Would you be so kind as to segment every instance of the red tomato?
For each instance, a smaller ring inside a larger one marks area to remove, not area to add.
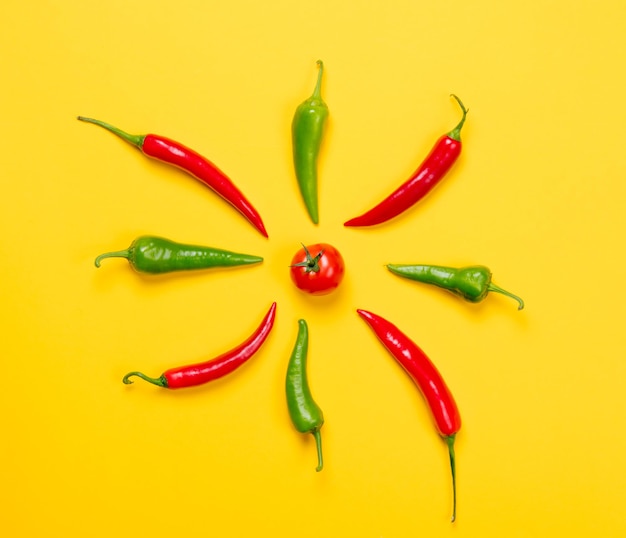
[[[293,258],[290,268],[290,276],[295,285],[302,291],[315,295],[324,295],[330,293],[336,289],[342,281],[345,270],[344,261],[339,251],[331,245],[324,243],[317,243],[300,249]]]

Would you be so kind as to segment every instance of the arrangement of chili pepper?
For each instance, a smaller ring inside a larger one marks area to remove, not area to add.
[[[308,382],[307,371],[308,342],[309,336],[307,322],[301,318],[298,322],[298,332],[296,342],[289,360],[286,378],[286,395],[289,414],[292,422],[298,432],[303,433],[311,433],[314,437],[316,442],[318,458],[317,473],[323,469],[323,462],[320,430],[324,422],[323,412],[313,399]]]
[[[439,138],[426,158],[408,180],[377,205],[365,213],[344,223],[347,227],[362,227],[371,226],[383,223],[399,215],[414,205],[431,191],[442,179],[457,159],[461,152],[461,131],[468,112],[459,98],[453,94],[452,96],[462,109],[462,118],[456,127],[445,135]]]
[[[210,360],[191,365],[173,368],[166,371],[158,378],[149,377],[142,373],[136,371],[126,374],[123,379],[123,383],[132,385],[133,381],[130,378],[135,376],[160,387],[171,389],[180,389],[200,385],[217,379],[229,374],[244,364],[257,352],[268,336],[274,324],[276,308],[276,303],[274,302],[255,331],[242,343],[236,347]]]
[[[185,171],[209,187],[242,214],[263,236],[268,237],[267,233],[259,213],[234,184],[229,177],[210,161],[195,151],[177,142],[165,137],[153,134],[141,135],[132,135],[100,120],[79,116],[79,120],[101,126],[142,151],[147,156],[172,165]]]
[[[296,176],[301,194],[307,210],[311,219],[316,225],[319,221],[318,200],[318,181],[317,162],[325,126],[329,111],[327,106],[321,96],[321,86],[323,71],[323,63],[320,59],[317,63],[319,67],[317,82],[313,94],[298,106],[292,121],[292,135],[293,157]]]
[[[489,292],[497,292],[518,301],[518,310],[524,309],[524,303],[521,298],[499,287],[492,282],[492,273],[487,267],[479,265],[459,268],[431,265],[420,265],[388,264],[387,267],[392,273],[408,279],[437,286],[446,290],[472,303],[477,303],[485,299]]]
[[[389,321],[371,312],[360,309],[356,312],[369,326],[383,345],[413,380],[429,406],[439,433],[447,444],[451,469],[453,500],[451,521],[455,521],[457,508],[455,438],[461,427],[461,417],[455,401],[442,376],[427,355],[405,334]],[[162,237],[146,235],[137,237],[127,249],[103,253],[96,258],[95,265],[99,268],[103,259],[117,257],[126,258],[133,269],[141,273],[153,274],[260,263],[264,258],[211,247],[179,243]],[[79,120],[100,126],[138,148],[148,156],[182,169],[208,186],[239,211],[263,236],[268,237],[260,215],[228,177],[206,158],[177,142],[158,135],[132,135],[100,120],[78,116]],[[386,222],[407,210],[429,193],[445,176],[461,153],[461,133],[468,111],[458,97],[452,94],[462,111],[462,118],[453,130],[438,139],[430,153],[408,180],[369,211],[344,223],[348,227],[372,226]],[[319,224],[317,163],[329,110],[321,95],[324,64],[318,60],[319,71],[314,92],[296,108],[292,123],[293,162],[300,192],[308,213],[314,224]],[[139,371],[131,371],[122,378],[123,383],[132,385],[134,376],[162,388],[175,389],[196,386],[221,378],[242,366],[260,349],[273,327],[276,311],[275,301],[252,334],[238,346],[214,358],[195,364],[168,369],[157,378],[150,377]],[[285,384],[288,413],[297,432],[312,434],[316,443],[318,464],[315,471],[323,470],[321,431],[324,421],[323,412],[312,397],[307,374],[309,332],[306,320],[299,319],[296,341],[288,363]],[[455,268],[441,266],[388,264],[388,270],[402,277],[437,286],[474,303],[484,300],[489,292],[501,293],[518,301],[520,310],[525,306],[522,299],[493,284],[491,271],[483,266]],[[307,247],[297,253],[290,268],[292,279],[299,288],[314,294],[326,293],[335,289],[343,277],[344,265],[340,254],[329,244],[315,244],[317,255],[312,256]]]
[[[179,271],[187,271],[211,268],[239,266],[259,263],[263,261],[262,257],[254,256],[211,247],[179,243],[162,237],[148,235],[137,237],[127,249],[104,253],[98,256],[95,260],[96,267],[100,267],[101,261],[106,258],[126,258],[133,269],[140,273],[157,274]]]
[[[461,426],[461,417],[454,399],[443,378],[435,366],[423,351],[405,334],[389,321],[371,312],[358,309],[358,313],[371,328],[383,345],[399,363],[415,383],[428,404],[439,432],[446,442],[448,447],[452,478],[453,492],[453,502],[452,521],[456,520],[456,463],[454,447],[455,438]]]

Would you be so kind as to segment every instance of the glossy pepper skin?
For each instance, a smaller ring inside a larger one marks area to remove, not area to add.
[[[288,409],[291,420],[296,430],[301,433],[311,433],[314,437],[316,442],[318,458],[317,473],[323,469],[323,461],[320,429],[324,423],[323,412],[313,399],[308,381],[307,368],[308,342],[309,338],[308,327],[305,320],[301,319],[298,322],[298,335],[288,365],[286,379],[286,396]]]
[[[456,520],[456,462],[454,444],[456,436],[461,427],[461,417],[456,403],[452,394],[438,370],[421,348],[397,327],[387,320],[371,312],[364,310],[356,310],[362,319],[370,326],[374,333],[383,345],[402,367],[414,382],[426,401],[434,419],[437,430],[446,442],[448,447],[452,478],[453,492],[453,504],[452,521]]]
[[[195,151],[171,139],[158,135],[151,134],[143,135],[133,135],[125,132],[105,122],[87,117],[79,116],[78,120],[95,124],[111,132],[140,150],[147,156],[166,163],[183,170],[199,180],[219,195],[242,214],[263,236],[269,237],[258,212],[238,188],[234,184],[230,178],[213,163]]]
[[[329,110],[327,105],[321,97],[321,86],[324,64],[320,59],[317,63],[319,67],[317,82],[313,94],[298,106],[292,121],[292,136],[293,156],[295,172],[301,194],[312,223],[319,224],[318,193],[318,158]]]
[[[461,131],[468,111],[457,96],[452,95],[461,108],[463,115],[457,126],[451,131],[438,139],[431,151],[409,179],[378,204],[364,214],[349,220],[343,224],[348,227],[364,227],[377,225],[388,221],[406,211],[427,195],[444,177],[460,155],[462,146],[461,141]]]
[[[258,327],[244,342],[232,349],[212,359],[195,364],[169,369],[156,379],[136,371],[126,374],[122,380],[124,384],[133,384],[131,377],[138,377],[150,383],[163,388],[176,389],[191,387],[207,383],[227,375],[240,367],[250,359],[259,349],[269,335],[274,323],[276,311],[276,303],[273,303]]]
[[[263,261],[261,257],[238,253],[211,247],[179,243],[159,236],[146,235],[136,238],[127,249],[104,253],[98,256],[95,261],[95,266],[99,267],[103,259],[115,257],[126,258],[133,269],[140,273],[154,274],[222,267],[229,267],[259,263]]]
[[[524,303],[521,298],[499,287],[492,282],[492,273],[487,267],[479,265],[457,268],[433,265],[414,265],[390,264],[386,266],[393,274],[412,280],[440,287],[470,302],[475,303],[483,301],[487,296],[489,292],[497,292],[518,301],[518,310],[524,309]]]

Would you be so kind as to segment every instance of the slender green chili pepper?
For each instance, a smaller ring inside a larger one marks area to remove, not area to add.
[[[258,263],[264,261],[261,257],[237,253],[210,247],[178,243],[158,236],[140,236],[134,240],[129,248],[122,250],[104,253],[98,256],[95,261],[96,267],[100,267],[101,259],[116,257],[126,258],[133,269],[140,273],[157,274],[178,271],[194,270],[219,267],[228,267]]]
[[[524,309],[524,303],[521,298],[499,287],[492,282],[492,273],[486,266],[473,266],[458,268],[430,265],[408,265],[390,264],[386,267],[393,273],[405,278],[420,282],[434,285],[447,290],[460,297],[470,302],[476,303],[485,299],[489,292],[498,292],[515,300],[519,303],[518,310]]]
[[[323,72],[323,62],[318,60],[319,69],[317,82],[313,93],[309,98],[300,104],[296,110],[292,123],[292,133],[293,155],[295,171],[302,197],[310,217],[314,224],[319,223],[318,196],[317,162],[325,125],[329,112],[328,107],[321,96],[321,84]]]
[[[321,471],[323,467],[323,462],[320,430],[324,422],[323,413],[312,397],[308,382],[306,366],[307,368],[308,341],[309,337],[306,320],[298,320],[299,329],[295,345],[292,352],[288,366],[286,380],[286,394],[289,413],[293,424],[299,433],[311,433],[314,437],[316,442],[318,458],[318,464],[316,471]]]

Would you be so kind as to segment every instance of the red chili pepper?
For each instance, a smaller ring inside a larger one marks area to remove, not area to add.
[[[358,314],[365,320],[385,347],[400,364],[416,384],[428,404],[434,418],[437,429],[446,442],[449,450],[453,489],[453,506],[452,521],[456,520],[456,471],[454,447],[455,437],[461,426],[461,417],[454,399],[437,368],[420,348],[406,335],[390,322],[375,314],[364,310],[357,310]]]
[[[461,142],[460,133],[468,111],[456,95],[452,95],[462,109],[463,115],[458,125],[450,132],[439,138],[432,150],[410,178],[391,194],[377,205],[365,213],[344,223],[347,227],[360,227],[371,226],[383,223],[397,216],[411,207],[429,193],[443,178],[461,153]]]
[[[210,161],[193,150],[168,138],[154,134],[142,135],[132,135],[102,121],[79,116],[79,120],[95,124],[108,130],[139,149],[146,155],[184,170],[209,187],[234,207],[262,234],[266,237],[268,236],[261,218],[258,212],[227,176]]]
[[[136,376],[163,388],[176,389],[190,387],[206,383],[227,375],[242,365],[256,353],[266,339],[272,329],[275,317],[276,303],[274,302],[258,327],[250,337],[237,347],[211,360],[193,365],[174,368],[166,371],[158,378],[151,378],[140,372],[130,372],[123,379],[124,384],[133,384],[129,377]]]

